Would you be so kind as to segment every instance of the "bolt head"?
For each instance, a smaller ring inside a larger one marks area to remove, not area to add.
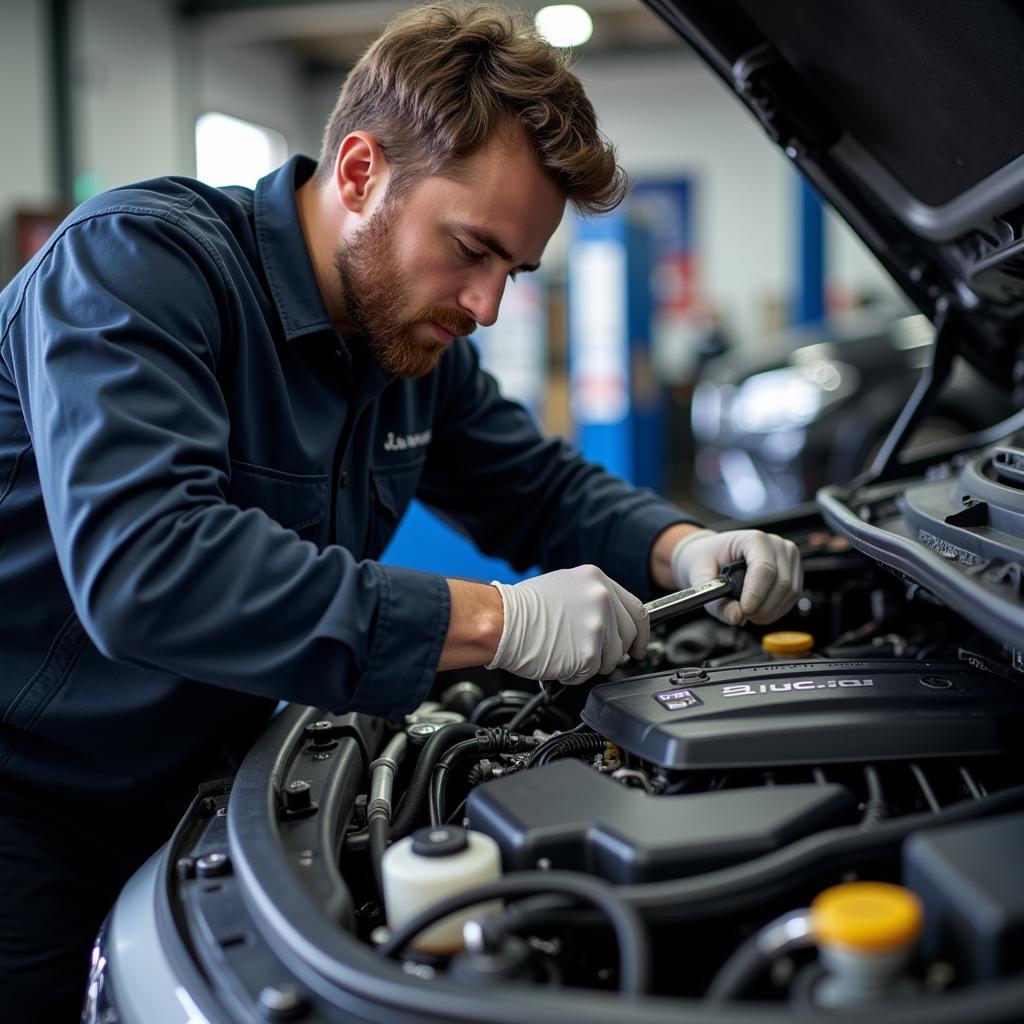
[[[307,1008],[307,1000],[291,983],[284,983],[265,987],[259,994],[259,1004],[264,1017],[271,1021],[286,1021],[294,1019],[302,1014]]]
[[[487,940],[483,929],[479,921],[471,919],[464,923],[462,931],[464,944],[467,950],[472,953],[483,953],[487,951]]]
[[[293,780],[286,785],[284,794],[286,807],[291,811],[301,810],[311,806],[311,788],[309,782],[305,780]]]
[[[199,857],[196,861],[196,872],[203,877],[214,877],[229,873],[231,869],[231,863],[229,857],[223,853],[210,853]]]

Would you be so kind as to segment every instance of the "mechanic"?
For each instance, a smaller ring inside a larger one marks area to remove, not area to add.
[[[80,206],[0,296],[0,779],[0,1002],[5,1020],[72,1020],[80,1004],[92,938],[126,877],[167,836],[201,779],[226,774],[281,700],[397,718],[425,699],[438,670],[485,665],[526,677],[578,683],[645,652],[649,630],[639,595],[705,581],[737,557],[749,564],[742,596],[712,610],[726,622],[770,622],[792,607],[802,583],[794,545],[758,531],[713,533],[662,499],[611,476],[558,439],[543,439],[524,409],[502,397],[465,336],[496,319],[506,280],[535,269],[568,201],[587,214],[611,210],[625,194],[626,181],[564,56],[501,8],[438,5],[414,9],[393,22],[350,73],[327,126],[319,163],[297,155],[250,190],[169,177],[113,190]],[[465,532],[485,551],[545,574],[514,585],[451,579],[377,562],[414,493]]]

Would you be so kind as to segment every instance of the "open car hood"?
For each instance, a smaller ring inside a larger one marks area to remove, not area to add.
[[[754,114],[769,135],[861,237],[910,298],[938,326],[948,323],[957,350],[993,379],[1008,387],[1024,383],[1022,320],[1024,314],[1024,92],[1020,71],[1024,57],[1024,7],[1014,0],[965,3],[960,0],[842,0],[645,0],[649,7],[692,46]]]

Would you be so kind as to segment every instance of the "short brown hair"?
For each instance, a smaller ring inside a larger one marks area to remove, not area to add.
[[[392,168],[392,195],[428,175],[456,172],[458,164],[513,118],[535,146],[538,159],[568,201],[586,214],[611,211],[624,198],[628,183],[611,145],[598,130],[594,110],[564,53],[546,42],[521,15],[493,4],[436,3],[413,8],[394,19],[362,56],[347,77],[325,130],[317,176],[322,182],[330,177],[341,141],[352,131],[363,130],[373,134]]]

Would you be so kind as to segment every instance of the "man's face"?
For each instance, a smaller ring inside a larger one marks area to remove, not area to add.
[[[424,179],[397,200],[384,196],[357,233],[335,251],[335,264],[348,316],[384,369],[398,377],[419,377],[432,370],[455,337],[470,334],[478,326],[495,322],[506,281],[517,274],[535,268],[564,211],[564,198],[540,166],[524,138],[510,140],[498,136],[466,160],[457,180],[436,176]]]

